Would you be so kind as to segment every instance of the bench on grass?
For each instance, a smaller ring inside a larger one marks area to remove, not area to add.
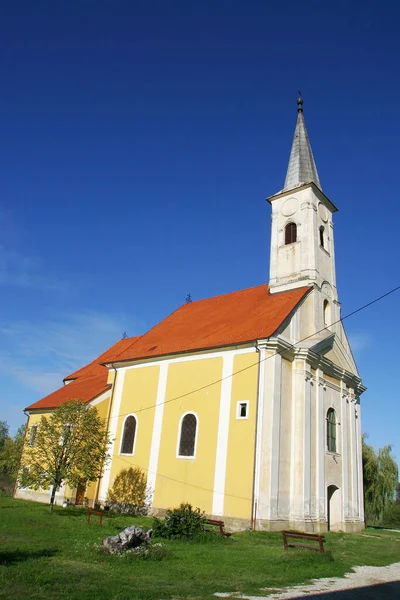
[[[227,537],[231,536],[231,533],[224,530],[224,521],[220,520],[207,519],[206,524],[207,524],[219,527],[219,534],[223,536],[227,536]]]
[[[290,547],[300,547],[322,552],[325,552],[324,547],[325,537],[321,535],[317,534],[310,534],[294,531],[282,531],[284,547],[286,551]],[[304,540],[310,542],[316,542],[319,544],[319,548],[308,544],[297,543],[295,542],[300,540]],[[288,538],[292,539],[295,541],[288,544]]]
[[[98,515],[99,517],[99,524],[102,525],[103,513],[100,511],[95,510],[93,509],[89,509],[88,512],[88,522],[90,525],[90,519],[91,515]]]

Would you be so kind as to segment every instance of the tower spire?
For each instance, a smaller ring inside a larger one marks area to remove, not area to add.
[[[291,151],[287,173],[284,186],[284,190],[288,190],[302,183],[308,183],[312,182],[322,189],[306,129],[303,113],[303,100],[300,90],[297,101],[298,109],[298,115]]]

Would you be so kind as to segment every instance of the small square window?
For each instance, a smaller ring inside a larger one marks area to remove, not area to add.
[[[249,402],[247,401],[239,401],[237,404],[237,419],[248,419],[248,408]]]

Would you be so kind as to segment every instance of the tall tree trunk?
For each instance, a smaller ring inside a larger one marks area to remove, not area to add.
[[[55,497],[57,486],[56,484],[53,484],[50,501],[50,512],[54,511],[53,510],[53,508]]]

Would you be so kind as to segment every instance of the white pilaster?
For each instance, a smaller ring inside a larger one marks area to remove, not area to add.
[[[267,519],[278,519],[279,474],[280,458],[280,442],[281,420],[281,387],[282,365],[282,359],[281,355],[276,353],[271,357],[273,378],[272,383],[272,395],[270,407],[270,428],[269,432],[270,448],[269,452],[270,458],[270,475],[268,513]]]
[[[361,419],[361,406],[360,402],[357,397],[355,407],[357,414],[356,422],[357,424],[357,436],[358,458],[358,488],[359,492],[358,503],[358,514],[360,521],[364,521],[364,503],[363,480],[362,450],[362,442]]]
[[[146,494],[150,505],[152,506],[153,502],[156,484],[158,464],[162,427],[164,407],[166,392],[168,369],[168,363],[161,363],[159,373],[156,403],[154,418],[152,438],[147,479],[147,490]]]
[[[261,474],[262,451],[263,429],[264,410],[265,388],[265,372],[266,350],[266,342],[258,342],[257,347],[259,354],[258,390],[257,405],[256,445],[255,452],[254,485],[253,512],[253,518],[255,521],[260,518],[260,496]]]
[[[304,493],[304,515],[305,519],[311,519],[311,389],[313,385],[313,380],[310,372],[306,372],[305,377],[304,409],[304,424],[303,467],[303,471],[304,483],[303,487]]]
[[[357,477],[357,467],[358,459],[357,455],[356,428],[354,393],[349,389],[349,426],[350,432],[351,472],[351,478],[350,482],[352,499],[350,515],[352,519],[357,518],[358,514],[357,501],[358,494],[357,485],[358,484]]]
[[[326,383],[324,379],[322,370],[318,369],[316,375],[316,381],[317,385],[316,394],[316,476],[316,516],[318,520],[325,520],[325,439],[325,404],[324,397],[326,390]]]
[[[306,394],[306,378],[311,375],[307,369],[307,364],[300,352],[293,363],[292,380],[292,421],[291,444],[290,494],[290,521],[304,521],[305,499],[305,466],[304,462],[306,458],[304,453],[306,432],[305,412]],[[308,437],[311,432],[308,430]]]
[[[216,458],[214,480],[214,486],[212,510],[213,515],[224,515],[224,500],[228,443],[230,416],[232,381],[234,353],[230,352],[224,355],[223,362],[220,405],[217,442]]]
[[[342,469],[342,489],[343,509],[344,519],[348,520],[350,516],[349,505],[349,471],[348,448],[348,395],[345,384],[341,380],[341,441]]]
[[[109,435],[112,441],[109,453],[109,458],[106,462],[100,490],[100,498],[101,502],[105,502],[107,498],[110,481],[110,475],[115,443],[117,427],[118,425],[118,416],[120,412],[120,407],[124,382],[125,373],[125,369],[121,369],[116,372],[114,383],[115,388],[114,392],[113,405],[111,409]]]

